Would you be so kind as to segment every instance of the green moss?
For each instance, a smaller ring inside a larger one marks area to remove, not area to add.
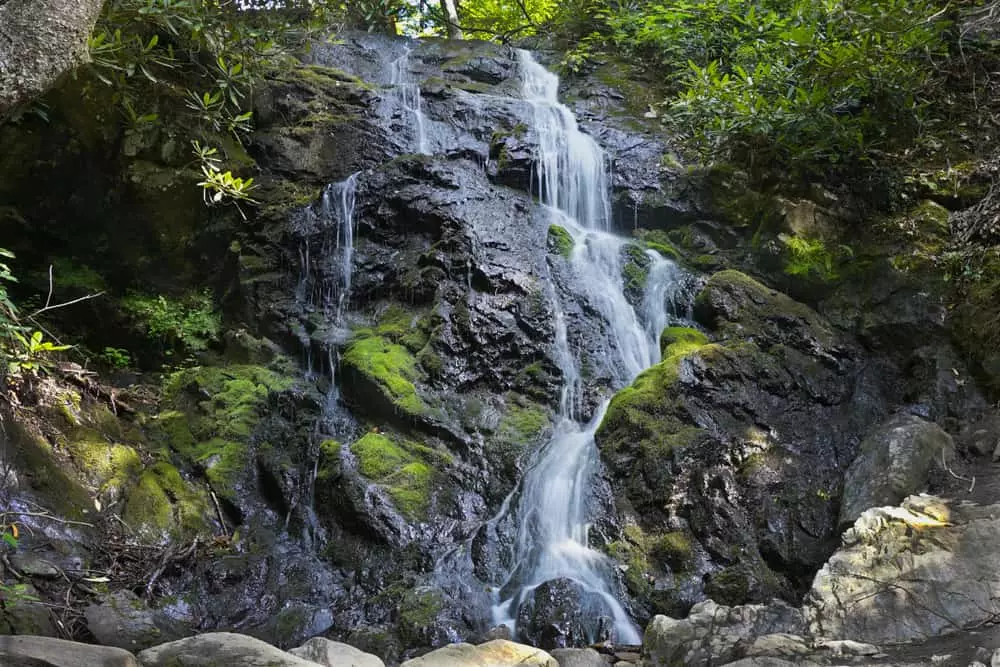
[[[674,570],[681,570],[689,568],[693,565],[694,552],[690,536],[686,533],[681,531],[672,531],[657,537],[651,541],[650,548],[653,554],[664,561]]]
[[[635,237],[642,241],[646,248],[655,251],[663,257],[667,259],[676,260],[680,259],[680,254],[676,249],[665,231],[661,230],[652,230],[639,228],[634,233]]]
[[[365,336],[356,339],[348,346],[342,359],[344,364],[363,376],[376,387],[391,404],[405,414],[418,415],[426,412],[427,406],[417,393],[414,383],[420,376],[416,360],[410,351],[404,346],[390,342],[381,336]]]
[[[333,67],[317,65],[307,65],[289,69],[286,74],[317,87],[326,89],[333,85],[350,84],[368,90],[375,90],[375,86],[343,70]]]
[[[205,518],[210,510],[205,495],[195,491],[181,476],[176,468],[165,462],[159,462],[142,472],[135,486],[128,492],[123,517],[126,523],[142,537],[156,541],[161,541],[207,530],[207,522]]]
[[[664,329],[660,336],[659,343],[661,351],[667,356],[673,356],[681,351],[682,347],[671,347],[677,344],[681,344],[692,346],[691,351],[694,351],[699,346],[707,344],[709,341],[705,334],[693,328],[672,326]],[[671,348],[671,352],[667,353],[667,348]]]
[[[246,468],[249,455],[249,441],[271,393],[287,390],[295,381],[263,367],[251,365],[231,365],[224,367],[195,367],[171,374],[166,381],[164,391],[164,409],[153,421],[154,438],[187,461],[202,470],[216,492],[232,500],[238,500],[237,483]]]
[[[655,465],[674,450],[691,444],[701,435],[701,429],[679,420],[675,413],[681,412],[673,385],[677,381],[683,360],[694,353],[709,354],[716,345],[703,343],[692,333],[670,344],[663,350],[663,360],[639,375],[632,385],[621,390],[613,397],[597,434],[602,448],[609,453],[620,447],[638,446],[642,455],[650,465]]]
[[[399,440],[382,433],[370,432],[351,445],[351,451],[357,459],[359,472],[370,480],[384,488],[401,514],[410,519],[424,519],[429,506],[437,467],[451,463],[450,455],[414,442]]]
[[[401,637],[406,645],[421,644],[426,631],[435,625],[438,616],[444,607],[444,602],[440,592],[433,589],[419,588],[405,592],[398,608],[398,624]]]
[[[630,243],[625,246],[626,259],[622,268],[622,275],[625,290],[641,291],[645,289],[647,283],[651,259],[646,253],[644,248],[634,243]]]
[[[722,605],[738,605],[746,602],[750,592],[750,583],[747,571],[741,566],[731,566],[712,574],[705,587],[705,593],[712,599]]]
[[[568,259],[571,255],[575,246],[575,242],[570,232],[560,225],[553,224],[548,227],[548,247],[551,252],[557,253],[563,257]]]
[[[551,426],[551,422],[548,411],[540,405],[526,398],[514,395],[508,397],[508,406],[498,426],[497,435],[500,439],[514,444],[523,445],[534,442]]]

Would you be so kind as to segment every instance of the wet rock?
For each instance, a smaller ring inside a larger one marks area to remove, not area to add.
[[[376,656],[362,651],[349,645],[319,637],[314,637],[300,647],[289,650],[291,654],[327,667],[384,667],[383,661]]]
[[[179,637],[177,633],[164,632],[161,628],[163,621],[151,610],[132,591],[124,590],[113,593],[105,598],[101,604],[91,604],[84,611],[88,629],[100,644],[121,648],[135,652]]]
[[[599,595],[589,592],[580,584],[570,579],[562,578],[544,582],[532,591],[528,599],[521,602],[518,608],[518,627],[523,636],[535,644],[547,649],[578,646],[586,643],[606,640],[610,631],[612,622]]]
[[[476,646],[464,643],[454,644],[438,649],[420,657],[403,662],[401,667],[479,667],[483,665],[489,665],[497,667],[512,667],[521,665],[547,667],[558,667],[558,662],[550,655],[541,649],[512,642],[498,639]]]
[[[10,562],[13,567],[24,575],[46,579],[58,578],[62,574],[60,569],[54,564],[35,554],[25,551],[18,551],[11,555]]]
[[[861,451],[848,470],[845,479],[839,519],[841,526],[851,524],[868,508],[886,505],[896,505],[907,496],[925,490],[929,473],[935,467],[946,465],[945,460],[954,456],[954,447],[951,437],[936,425],[912,415],[898,415],[881,425],[861,443]]]
[[[245,667],[315,667],[316,663],[280,650],[258,639],[244,635],[231,633],[208,633],[164,644],[142,651],[138,657],[143,667],[208,667],[212,665],[241,665]]]
[[[997,601],[1000,597],[1000,565],[994,545],[1000,534],[1000,507],[948,502],[931,496],[910,496],[898,507],[884,507],[867,510],[844,535],[844,543],[817,575],[803,605],[813,635],[836,639],[847,639],[878,644],[897,643],[930,638],[986,622],[998,611]]]
[[[596,438],[616,492],[616,504],[639,529],[614,550],[617,556],[628,554],[627,584],[653,612],[680,613],[706,596],[730,605],[781,597],[793,601],[836,546],[838,499],[845,462],[853,458],[860,436],[885,415],[886,399],[875,374],[859,366],[860,349],[813,310],[733,270],[713,275],[695,300],[695,316],[710,335],[667,337],[662,361],[613,398]],[[632,576],[633,569],[652,585]]]
[[[27,584],[22,588],[17,589],[17,598],[6,594],[7,603],[0,613],[0,635],[27,635],[58,636],[58,631],[49,608],[43,603],[34,600],[40,599],[39,591],[32,585]]]
[[[28,636],[0,636],[0,664],[16,666],[41,665],[47,667],[139,667],[140,664],[132,654],[122,649],[85,644],[46,637]]]

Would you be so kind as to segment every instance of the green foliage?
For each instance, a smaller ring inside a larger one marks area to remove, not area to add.
[[[125,349],[112,347],[105,347],[99,356],[103,361],[113,368],[119,369],[128,367],[131,362],[131,357],[129,352]]]
[[[496,38],[505,41],[517,37],[523,37],[537,33],[542,26],[556,15],[560,4],[552,0],[483,0],[476,2],[466,2],[458,3],[460,24],[464,31],[478,37]]]
[[[778,238],[785,246],[789,253],[788,260],[785,267],[785,271],[788,275],[805,277],[813,276],[825,281],[836,280],[839,276],[837,265],[841,260],[853,257],[853,252],[849,246],[841,245],[832,251],[822,240],[782,234]]]
[[[729,159],[757,168],[786,166],[803,176],[819,175],[838,167],[847,175],[859,167],[874,167],[884,152],[905,144],[926,128],[926,97],[931,93],[936,59],[947,54],[945,5],[935,0],[828,0],[813,2],[806,0],[657,0],[639,3],[603,3],[593,9],[591,31],[576,33],[576,46],[563,63],[576,71],[605,51],[625,55],[647,71],[658,73],[667,96],[663,109],[666,122],[686,140],[688,147],[711,159]]]
[[[207,292],[190,294],[180,299],[136,293],[131,294],[122,300],[122,308],[132,319],[135,327],[146,336],[161,345],[168,357],[176,352],[193,353],[204,351],[219,338],[221,327],[221,318],[215,310],[211,295]]]
[[[12,351],[8,350],[8,374],[15,377],[24,374],[35,376],[49,368],[48,354],[69,349],[69,345],[59,345],[45,340],[41,331],[35,331],[29,336],[24,335],[18,331],[11,331],[10,334],[15,344]]]

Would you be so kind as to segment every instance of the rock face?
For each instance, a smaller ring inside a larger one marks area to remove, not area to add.
[[[1000,530],[1000,507],[946,502],[931,496],[912,496],[899,507],[867,509],[844,536],[844,546],[834,554],[817,575],[805,603],[814,635],[879,643],[906,642],[940,635],[987,622],[998,610],[997,598],[1000,585],[995,550],[990,547]]]
[[[658,615],[647,628],[643,654],[648,665],[721,664],[746,657],[763,656],[779,659],[793,659],[796,664],[835,664],[841,656],[874,656],[888,651],[891,664],[918,664],[935,651],[935,642],[952,633],[989,624],[997,610],[996,596],[1000,582],[991,545],[1000,527],[1000,506],[982,506],[971,503],[947,502],[930,495],[909,496],[900,506],[875,508],[865,511],[844,536],[843,543],[817,575],[800,609],[778,603],[725,607],[710,601],[693,606],[689,617],[679,620]],[[968,636],[955,644],[969,649],[977,639]],[[889,646],[908,643],[918,645],[896,650]]]
[[[875,381],[858,366],[860,349],[811,309],[733,270],[713,275],[695,299],[694,317],[710,334],[664,332],[664,361],[640,375],[632,386],[616,395],[596,436],[621,509],[638,528],[617,551],[631,560],[630,569],[645,570],[652,581],[629,576],[630,587],[658,609],[678,613],[703,596],[730,603],[784,597],[791,600],[808,582],[802,578],[820,566],[835,546],[839,495],[844,468],[853,459],[859,438],[885,410],[885,399]]]
[[[558,667],[559,663],[549,654],[537,648],[499,639],[476,646],[464,643],[451,645],[431,652],[423,656],[401,663],[405,667],[479,667],[484,666],[503,667],[521,665],[544,667]]]
[[[95,646],[46,637],[30,636],[0,636],[0,663],[13,666],[68,667],[141,667],[131,653],[118,648]]]
[[[840,525],[850,525],[868,508],[897,504],[910,495],[925,490],[928,476],[933,466],[942,467],[955,452],[951,437],[938,426],[912,415],[899,415],[880,426],[862,442],[860,453],[847,471],[840,513]]]

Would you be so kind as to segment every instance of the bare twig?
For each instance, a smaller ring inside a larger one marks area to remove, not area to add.
[[[75,299],[70,301],[52,305],[48,305],[34,312],[27,316],[29,319],[37,316],[41,313],[65,307],[96,298],[105,294],[104,290]]]

